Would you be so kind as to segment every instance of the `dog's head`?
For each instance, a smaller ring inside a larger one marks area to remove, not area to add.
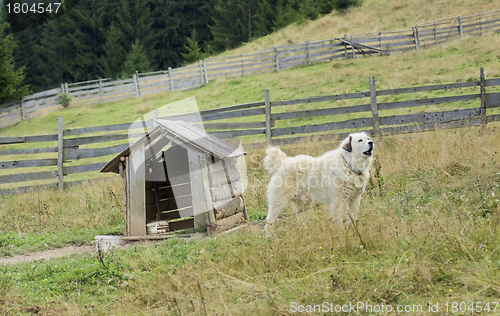
[[[349,153],[356,159],[363,158],[371,158],[373,153],[374,145],[373,141],[366,133],[362,132],[360,133],[352,133],[343,141],[341,145],[342,149]]]

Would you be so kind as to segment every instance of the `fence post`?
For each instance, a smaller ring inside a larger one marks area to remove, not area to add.
[[[269,95],[269,90],[265,90],[265,120],[266,132],[265,130],[266,138],[266,143],[269,147],[272,143],[272,137],[271,132],[272,134],[271,127],[271,107]]]
[[[102,97],[102,79],[99,79],[99,89],[100,103],[101,103],[103,102]]]
[[[204,58],[203,63],[205,78],[205,83],[208,83],[209,82],[208,77],[208,75],[206,65],[206,61]]]
[[[135,72],[133,75],[133,81],[135,96],[137,98],[139,97],[137,83],[137,78]]]
[[[199,63],[200,77],[200,85],[203,85],[204,84],[203,69],[202,62],[200,59]]]
[[[416,50],[419,50],[418,32],[418,30],[417,26],[413,27],[412,26],[414,40],[415,44]]]
[[[152,114],[152,126],[155,127],[156,125],[156,121],[158,118],[158,116],[157,109],[153,109]]]
[[[460,16],[458,16],[459,32],[459,36],[461,39],[463,35],[462,26],[462,21]]]
[[[60,191],[63,191],[64,186],[63,177],[63,171],[64,173],[63,164],[64,159],[63,155],[64,151],[63,150],[63,118],[62,116],[58,116],[58,156],[57,160],[58,170],[58,187]]]
[[[24,101],[24,97],[21,97],[21,112],[22,120],[25,120],[25,114]]]
[[[140,96],[140,88],[139,77],[138,70],[136,70],[136,77],[137,91],[137,95]]]
[[[485,82],[484,69],[480,67],[480,92],[481,106],[480,110],[481,118],[481,124],[483,128],[485,128],[487,124],[487,115],[486,110],[487,106],[485,96]]]
[[[344,58],[347,58],[347,44],[345,42],[347,38],[345,33],[344,35]]]
[[[276,72],[279,72],[279,60],[278,51],[277,47],[274,47],[275,59],[275,68]]]
[[[68,87],[68,83],[65,83],[64,85],[65,89],[65,93],[68,94],[69,94]]]
[[[370,92],[370,104],[372,113],[373,129],[373,135],[376,139],[380,137],[380,127],[379,123],[378,106],[376,97],[376,93],[375,78],[370,76],[369,80]]]
[[[482,29],[481,16],[479,16],[479,23],[480,33],[480,37],[482,34]]]
[[[436,22],[434,22],[434,33],[435,45],[437,45],[437,31]]]
[[[353,36],[351,35],[350,37],[352,49],[352,57],[354,60],[355,56],[355,52],[354,47]]]
[[[62,82],[61,84],[61,93],[64,94],[65,92],[64,84]]]
[[[172,68],[170,67],[168,67],[169,78],[171,91],[174,91],[174,84],[172,76]]]
[[[307,63],[309,66],[310,62],[310,48],[309,41],[306,42],[307,56]]]

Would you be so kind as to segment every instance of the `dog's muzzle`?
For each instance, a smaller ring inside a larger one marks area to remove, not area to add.
[[[373,147],[374,149],[373,143],[369,143],[370,149],[362,153],[367,156],[372,156],[373,152]]]

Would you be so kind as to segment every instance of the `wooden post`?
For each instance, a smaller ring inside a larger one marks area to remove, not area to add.
[[[65,93],[68,94],[69,94],[68,87],[68,83],[65,83]]]
[[[310,51],[309,40],[308,42],[307,40],[306,45],[307,53],[306,51],[307,57],[307,65],[311,64],[310,63]]]
[[[344,57],[347,58],[347,44],[345,42],[347,38],[346,39],[346,34],[344,34]]]
[[[204,58],[203,63],[205,78],[205,83],[208,83],[209,82],[208,77],[207,69],[206,66],[206,62]]]
[[[414,40],[415,44],[416,51],[417,50],[419,50],[418,32],[418,30],[417,26],[413,27],[412,26]]]
[[[436,22],[434,22],[434,33],[435,45],[437,45],[437,31]]]
[[[136,71],[136,78],[137,92],[137,96],[140,96],[140,90],[139,75],[137,69]]]
[[[269,95],[269,90],[265,90],[265,120],[266,132],[265,130],[266,138],[266,143],[268,146],[272,145],[272,137],[271,132],[272,134],[271,127],[271,107]]]
[[[146,228],[145,181],[145,154],[144,141],[133,148],[130,153],[129,168],[129,195],[130,223],[126,223],[130,226],[130,232],[131,236],[142,236],[146,235]]]
[[[24,101],[24,97],[21,97],[21,112],[22,120],[25,120],[25,114]]]
[[[133,79],[132,77],[133,81],[134,89],[135,93],[135,97],[138,98],[139,96],[137,84],[137,79],[136,74],[133,74]]]
[[[242,73],[242,77],[244,77],[244,64],[243,53],[241,53],[241,61]]]
[[[479,16],[479,23],[480,33],[480,37],[482,34],[482,29],[481,16]]]
[[[481,107],[480,111],[481,117],[481,124],[483,128],[486,127],[487,123],[487,117],[486,112],[487,106],[485,96],[485,82],[484,69],[480,67],[480,91]]]
[[[101,104],[103,102],[102,97],[102,79],[99,79],[99,90],[100,100]]]
[[[462,21],[460,16],[458,16],[458,22],[459,26],[458,24],[459,32],[459,37],[462,38],[463,34],[462,25]]]
[[[354,60],[355,56],[355,51],[354,47],[353,36],[351,35],[350,37],[352,49],[352,57]]]
[[[373,135],[376,139],[380,137],[380,130],[379,121],[378,108],[376,96],[376,89],[374,76],[369,78],[370,94],[370,104],[372,113],[373,127]]]
[[[279,60],[278,51],[277,47],[274,47],[275,59],[275,68],[276,72],[279,72]]]
[[[379,30],[379,50],[381,50],[381,33]]]
[[[203,85],[204,84],[203,69],[202,62],[200,59],[199,63],[200,77],[200,85]]]
[[[152,126],[155,127],[157,123],[156,124],[156,120],[158,120],[158,116],[157,109],[153,109],[152,114]]]
[[[64,186],[63,177],[63,163],[64,159],[63,154],[64,153],[63,146],[63,118],[62,116],[58,116],[58,156],[57,160],[58,166],[58,187],[60,191],[63,191]]]
[[[168,67],[168,71],[169,75],[170,85],[171,91],[174,91],[174,84],[172,76],[172,68],[170,67]]]
[[[212,226],[215,222],[215,218],[213,210],[213,206],[210,193],[210,189],[208,177],[208,169],[205,157],[201,152],[190,147],[188,147],[188,157],[190,181],[192,200],[193,212],[195,227],[203,228],[206,227],[208,231],[208,234],[212,234],[214,231]]]
[[[61,83],[61,93],[64,94],[65,92],[64,85],[65,84]]]

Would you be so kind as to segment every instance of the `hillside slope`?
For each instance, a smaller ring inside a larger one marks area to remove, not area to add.
[[[490,33],[478,38],[468,37],[431,48],[395,54],[384,58],[374,57],[351,60],[338,60],[295,69],[249,77],[229,79],[218,79],[200,88],[184,92],[167,92],[145,97],[91,105],[74,103],[71,108],[51,113],[46,116],[33,119],[8,127],[0,129],[0,136],[27,135],[53,133],[57,131],[57,116],[63,115],[66,128],[70,128],[105,125],[131,122],[153,109],[177,100],[196,95],[200,109],[209,109],[236,104],[263,100],[263,89],[271,90],[271,100],[286,99],[327,94],[334,94],[367,90],[369,76],[377,76],[377,88],[395,88],[429,83],[452,82],[478,78],[478,67],[484,67],[487,78],[500,76],[498,53],[500,46],[499,36]],[[345,33],[351,34],[384,30],[400,30],[416,24],[457,15],[467,15],[499,8],[494,1],[453,1],[449,0],[416,2],[408,1],[364,0],[363,5],[342,13],[334,12],[315,21],[292,25],[280,31],[257,40],[227,54],[259,51],[273,46],[341,36]]]

